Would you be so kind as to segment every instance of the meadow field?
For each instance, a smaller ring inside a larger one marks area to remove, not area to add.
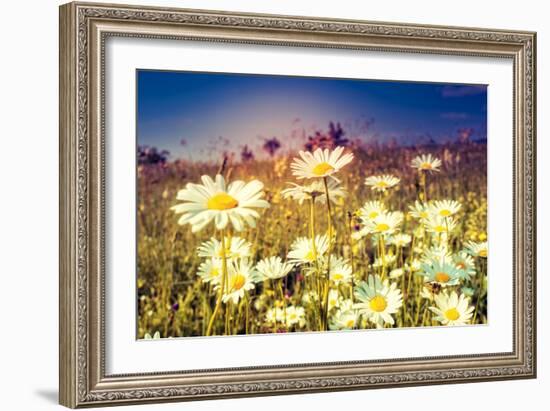
[[[469,141],[417,146],[381,145],[346,146],[340,156],[345,161],[334,167],[335,156],[313,175],[300,179],[299,153],[252,156],[208,162],[179,160],[145,161],[138,166],[137,271],[138,338],[155,338],[222,335],[480,324],[487,323],[487,218],[486,143]],[[213,220],[185,217],[185,213],[197,209],[190,201],[193,191],[204,193],[206,188],[225,189],[210,198],[205,206]],[[223,217],[225,211],[243,206],[230,194],[239,190],[250,194],[251,206],[240,214]],[[327,149],[329,154],[341,150],[333,146]]]

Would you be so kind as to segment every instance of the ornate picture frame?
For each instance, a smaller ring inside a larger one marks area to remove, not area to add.
[[[149,402],[194,400],[249,396],[500,380],[536,378],[536,34],[531,32],[324,19],[298,17],[84,3],[75,2],[60,6],[60,403],[70,408]],[[512,61],[514,74],[513,151],[514,279],[513,350],[509,352],[422,358],[396,358],[392,359],[190,371],[115,375],[107,375],[105,369],[105,206],[105,77],[105,41],[111,37],[128,37],[287,46],[293,46],[504,58]]]

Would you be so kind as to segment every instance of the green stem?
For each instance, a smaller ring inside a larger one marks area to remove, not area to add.
[[[225,288],[226,288],[227,276],[227,261],[226,254],[225,233],[225,229],[221,229],[222,245],[222,281],[218,297],[214,311],[210,319],[206,332],[206,336],[210,336],[212,331],[213,324],[220,309]]]
[[[328,330],[328,318],[329,314],[328,299],[330,283],[330,268],[333,239],[332,214],[332,210],[329,193],[327,176],[323,178],[325,191],[327,207],[327,222],[328,240],[329,242],[327,254],[327,275],[324,293],[324,305],[325,309],[324,324],[323,330]]]

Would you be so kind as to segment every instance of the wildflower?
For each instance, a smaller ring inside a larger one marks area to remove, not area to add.
[[[436,315],[434,319],[444,325],[454,326],[457,325],[464,325],[470,321],[475,307],[469,305],[469,299],[463,295],[458,296],[454,290],[450,295],[444,292],[439,294],[434,297],[436,307],[428,307]]]
[[[410,205],[409,208],[409,214],[414,218],[421,221],[427,219],[429,216],[429,210],[428,206],[417,200],[414,205]]]
[[[304,308],[300,306],[295,306],[293,305],[286,308],[286,325],[289,327],[296,325],[299,327],[303,327],[306,323],[305,318],[305,312]]]
[[[377,268],[382,266],[386,266],[386,267],[390,266],[395,263],[397,259],[395,254],[391,253],[386,253],[383,257],[381,256],[375,259],[375,260],[372,265],[373,268]]]
[[[225,240],[226,244],[225,256],[229,259],[238,258],[246,258],[251,256],[251,243],[240,237],[232,237]],[[212,237],[211,239],[202,243],[198,248],[198,257],[215,258],[223,258],[222,242]]]
[[[362,219],[373,220],[381,214],[385,212],[385,208],[384,204],[379,201],[371,201],[365,203],[358,213]]]
[[[297,264],[312,263],[315,261],[315,257],[321,257],[327,252],[329,243],[327,235],[317,235],[315,238],[315,251],[313,248],[312,240],[306,237],[300,237],[293,242],[291,246],[291,250],[287,256],[289,262]]]
[[[413,159],[411,163],[411,167],[418,169],[419,171],[436,172],[440,171],[439,168],[442,164],[438,158],[434,157],[430,154],[423,154],[418,156]]]
[[[458,270],[460,278],[466,279],[474,275],[476,271],[475,268],[475,263],[472,257],[465,251],[462,251],[453,257],[453,260]]]
[[[440,286],[456,285],[459,280],[459,272],[455,265],[450,263],[443,260],[438,259],[433,261],[429,264],[422,264],[422,269],[421,274],[425,275],[425,280],[428,282],[437,282]]]
[[[285,262],[278,256],[265,258],[257,263],[256,268],[257,272],[265,279],[277,279],[281,278],[285,276],[291,271],[294,266],[291,263]]]
[[[276,307],[268,310],[266,314],[266,322],[270,324],[274,324],[278,322],[283,322],[284,320],[284,313],[283,309]]]
[[[357,310],[344,310],[340,309],[332,316],[329,325],[329,329],[334,330],[340,330],[353,329],[356,325],[358,321],[359,317]]]
[[[339,257],[332,256],[330,262],[330,280],[336,285],[344,283],[349,283],[352,279],[352,267],[343,259]]]
[[[441,201],[434,201],[429,207],[432,214],[435,214],[441,217],[445,218],[451,216],[455,214],[460,210],[461,206],[459,202],[452,200],[443,200]]]
[[[469,253],[476,257],[487,258],[488,254],[488,250],[487,241],[478,243],[471,241],[469,241],[466,245],[467,248]]]
[[[227,290],[223,290],[223,296],[222,301],[226,303],[231,300],[233,303],[237,303],[240,299],[244,297],[244,293],[254,288],[254,283],[259,280],[258,276],[248,259],[244,259],[232,262],[228,266]]]
[[[365,185],[370,186],[371,190],[384,192],[384,191],[397,185],[400,181],[400,179],[392,175],[386,174],[384,175],[367,177],[365,180]]]
[[[382,282],[379,276],[375,276],[369,275],[367,282],[361,282],[355,289],[355,296],[361,302],[354,305],[355,308],[359,309],[361,313],[365,315],[367,319],[378,327],[376,328],[382,328],[384,324],[394,325],[395,321],[392,315],[398,311],[402,304],[402,297],[401,290],[398,289],[396,283],[389,284],[387,279]]]
[[[364,226],[365,230],[369,233],[375,234],[388,235],[394,233],[398,229],[401,224],[403,220],[403,213],[397,211],[393,212],[383,212],[373,219],[363,219]]]
[[[188,183],[185,189],[180,190],[177,195],[177,199],[184,202],[170,208],[177,214],[182,214],[178,221],[180,225],[191,224],[193,233],[201,230],[213,220],[217,229],[224,229],[230,221],[236,231],[243,231],[246,222],[250,227],[255,227],[255,219],[260,218],[255,208],[269,208],[269,203],[263,199],[263,183],[257,180],[246,183],[242,181],[235,181],[227,185],[222,175],[216,175],[215,180],[206,175],[202,175],[202,184]]]
[[[338,291],[334,289],[329,290],[328,301],[328,309],[331,310],[334,308],[338,308],[340,304],[340,299]]]
[[[290,198],[297,201],[301,205],[306,200],[313,200],[317,203],[326,204],[326,194],[323,182],[317,180],[307,185],[299,185],[291,182],[292,187],[282,190],[282,194],[284,198]],[[327,183],[330,201],[336,203],[347,195],[347,193],[344,188],[342,188],[336,180],[330,179]]]
[[[404,274],[404,269],[402,268],[398,268],[391,270],[389,274],[389,277],[393,279],[396,279],[400,277]]]
[[[212,282],[210,283],[216,284],[221,281],[222,271],[222,259],[212,258],[200,263],[197,274],[202,280],[203,282],[207,283]]]
[[[300,151],[299,154],[301,158],[295,158],[291,166],[294,177],[295,175],[298,179],[309,178],[320,178],[330,176],[337,172],[352,161],[354,156],[350,153],[343,155],[344,147],[335,147],[335,149],[331,152],[327,149],[318,148],[312,153],[304,151]]]
[[[425,263],[429,263],[432,261],[438,261],[442,263],[452,260],[452,256],[448,249],[447,245],[437,245],[425,250],[423,250],[424,254],[422,261]]]
[[[399,234],[396,234],[390,238],[389,243],[394,245],[397,247],[403,247],[407,245],[411,242],[411,236],[408,234],[397,233]]]
[[[452,232],[456,227],[456,221],[451,217],[441,217],[435,214],[430,214],[427,220],[424,221],[424,224],[427,231],[436,234],[448,234]]]

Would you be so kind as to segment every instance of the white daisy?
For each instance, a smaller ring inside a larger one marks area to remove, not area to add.
[[[339,257],[332,256],[330,262],[330,280],[336,285],[349,283],[352,279],[352,269],[351,265],[347,263],[347,261]]]
[[[411,241],[411,237],[409,234],[397,233],[390,238],[388,242],[391,244],[395,245],[397,247],[404,247],[410,243]]]
[[[456,227],[456,221],[451,217],[442,217],[436,214],[430,214],[428,219],[424,220],[424,224],[427,231],[436,234],[448,234],[454,231]]]
[[[356,325],[358,321],[359,317],[357,310],[344,310],[340,309],[334,313],[330,320],[329,329],[334,330],[346,330],[353,329]]]
[[[365,185],[370,186],[371,190],[378,191],[384,191],[397,185],[401,180],[393,175],[385,174],[383,175],[366,177],[365,181]]]
[[[180,190],[177,195],[177,199],[184,202],[171,208],[175,213],[182,214],[177,223],[181,225],[190,224],[193,232],[199,231],[213,220],[217,229],[224,229],[230,221],[236,231],[243,231],[245,223],[254,228],[256,224],[255,219],[260,218],[255,208],[269,208],[269,203],[263,199],[263,183],[257,180],[246,183],[242,181],[235,181],[227,185],[222,175],[216,175],[215,181],[207,175],[201,176],[202,184],[188,183],[185,189]]]
[[[297,264],[311,263],[315,262],[315,252],[318,258],[322,257],[327,252],[329,244],[327,235],[317,235],[315,238],[315,251],[313,248],[312,239],[305,237],[299,237],[292,243],[290,251],[287,256],[289,262]]]
[[[444,325],[454,326],[467,324],[471,319],[474,307],[469,305],[469,299],[462,294],[459,297],[454,290],[450,295],[444,292],[439,294],[434,297],[436,307],[428,307],[435,315],[434,319]]]
[[[240,237],[232,237],[225,240],[226,244],[225,257],[229,259],[238,258],[246,258],[251,256],[251,250],[252,244]],[[223,257],[221,241],[214,238],[211,239],[202,243],[197,249],[199,257],[212,258],[221,258]]]
[[[487,258],[488,254],[488,247],[487,242],[481,242],[477,243],[472,241],[469,241],[466,245],[467,249],[472,255],[476,257]]]
[[[451,216],[455,214],[460,210],[461,206],[459,202],[452,200],[440,200],[432,202],[429,207],[432,214],[434,214],[444,218]]]
[[[430,214],[429,210],[429,206],[428,206],[417,200],[414,205],[410,205],[409,208],[409,214],[414,218],[418,220],[424,220],[428,218]]]
[[[452,255],[446,245],[437,245],[425,250],[423,250],[424,254],[421,261],[428,264],[432,261],[438,261],[442,263],[446,262],[450,262],[452,259]]]
[[[230,300],[236,304],[240,299],[244,297],[244,293],[254,288],[256,283],[259,279],[259,278],[248,259],[242,259],[231,262],[228,266],[228,275],[226,288],[223,292],[223,296],[222,300],[224,303]],[[219,284],[216,289],[220,287]]]
[[[324,183],[319,180],[315,180],[311,184],[305,185],[299,185],[291,182],[292,187],[282,190],[281,194],[282,194],[284,198],[290,198],[296,201],[301,205],[306,200],[310,200],[314,199],[315,203],[326,204],[326,193]],[[335,179],[330,179],[327,183],[330,201],[336,203],[347,195],[346,191]]]
[[[296,326],[301,327],[305,326],[306,321],[305,320],[305,312],[304,307],[291,305],[286,308],[286,325],[289,327],[296,325]]]
[[[411,163],[411,167],[418,169],[420,171],[438,172],[442,164],[438,158],[434,157],[430,154],[423,154],[418,156],[413,159]]]
[[[404,269],[402,268],[396,268],[392,270],[391,270],[389,274],[389,277],[393,279],[396,279],[401,277],[404,273]]]
[[[429,264],[422,264],[422,271],[419,273],[424,275],[426,282],[436,282],[442,286],[450,286],[458,284],[459,280],[459,274],[458,270],[454,264],[445,261],[439,260],[434,260]]]
[[[332,288],[329,292],[328,299],[328,307],[329,311],[335,308],[338,308],[340,304],[341,299],[337,290],[333,289]]]
[[[396,255],[390,252],[391,253],[386,253],[383,257],[381,256],[375,259],[372,265],[373,268],[377,268],[383,266],[387,267],[392,265],[396,262],[397,258]]]
[[[313,153],[305,151],[300,151],[299,154],[301,158],[295,158],[291,166],[292,172],[298,179],[327,177],[337,172],[343,167],[351,162],[354,157],[352,153],[343,155],[344,147],[336,147],[331,153],[329,149],[322,150],[321,148],[316,149]]]
[[[312,291],[310,292],[305,291],[303,294],[301,301],[304,304],[308,304],[317,302],[319,299],[319,297],[317,293]]]
[[[399,227],[403,221],[403,213],[397,211],[393,212],[383,212],[373,219],[362,219],[366,229],[369,233],[376,234],[388,235],[394,233]]]
[[[361,302],[354,305],[371,322],[378,328],[382,328],[384,324],[394,325],[395,321],[392,315],[396,313],[402,305],[402,297],[401,290],[397,288],[397,284],[393,283],[389,284],[387,279],[382,282],[377,274],[376,276],[369,275],[367,282],[362,282],[355,288],[355,298]]]
[[[277,279],[281,278],[285,276],[291,271],[294,266],[291,263],[285,262],[278,256],[271,257],[265,258],[257,263],[256,268],[257,272],[265,279]]]
[[[361,209],[359,209],[358,214],[362,219],[369,219],[371,220],[377,217],[386,211],[386,209],[383,203],[379,201],[371,201],[365,203]]]
[[[277,308],[272,308],[267,311],[266,316],[266,322],[270,324],[274,324],[278,322],[284,322],[284,313],[283,309],[276,307]]]
[[[419,271],[421,268],[421,261],[415,258],[415,259],[412,260],[410,264],[406,264],[406,266],[405,266],[408,271],[413,272]]]
[[[208,259],[200,264],[198,270],[197,275],[206,283],[210,282],[214,284],[218,284],[221,280],[222,274],[222,259],[212,258]]]
[[[463,279],[466,279],[470,277],[475,275],[476,272],[474,259],[466,251],[461,251],[453,257],[453,261],[455,264],[459,272],[459,276]]]

